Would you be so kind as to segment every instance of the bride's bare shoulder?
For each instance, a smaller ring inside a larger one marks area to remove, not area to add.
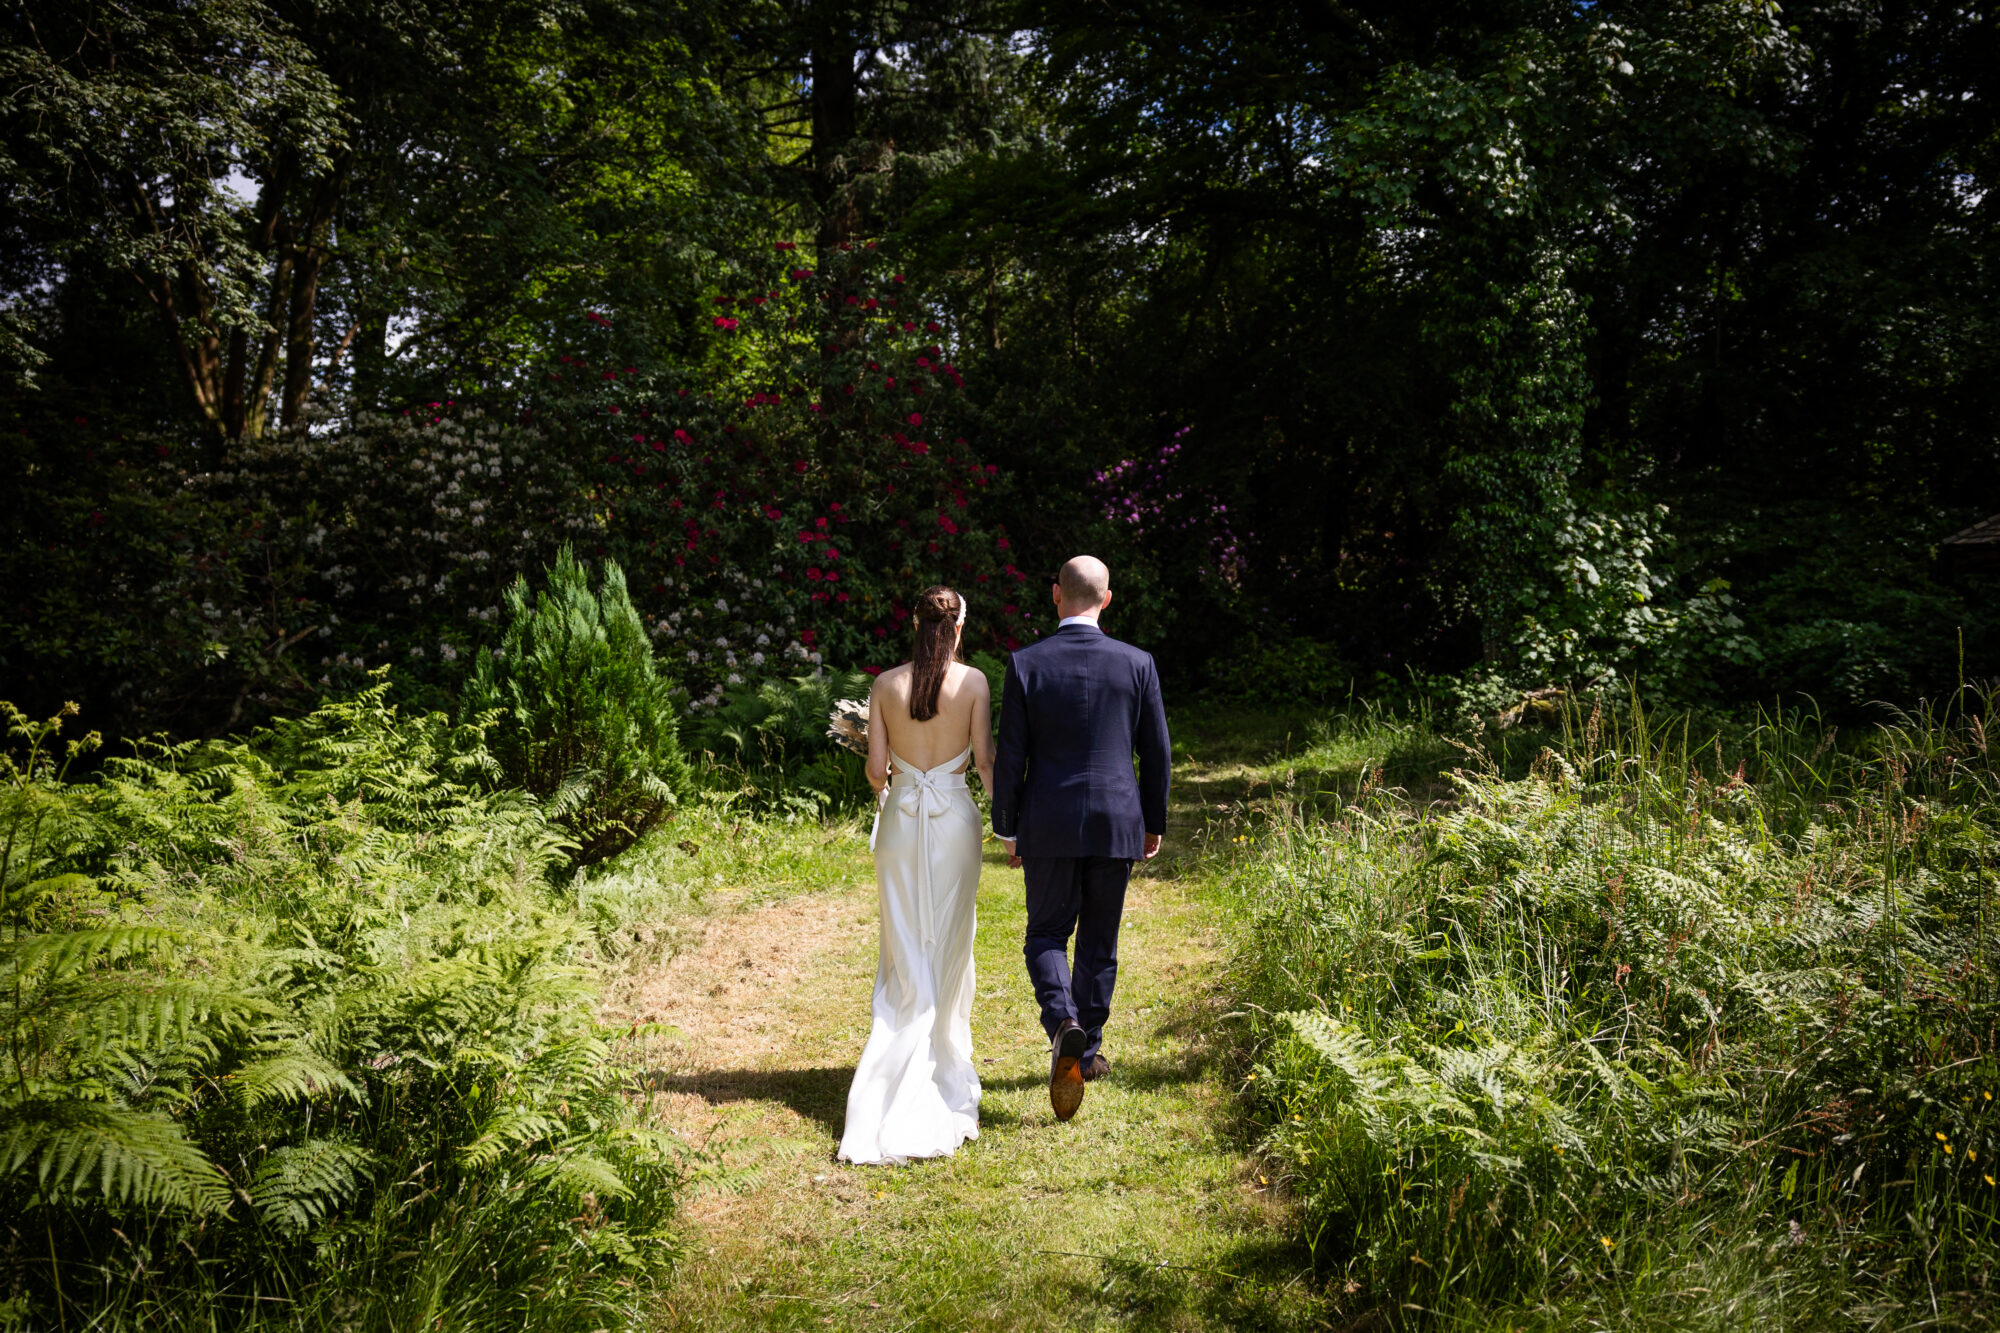
[[[875,690],[892,690],[904,687],[912,671],[912,664],[907,662],[883,670],[875,679]]]
[[[950,681],[955,691],[965,691],[975,696],[984,695],[990,692],[989,681],[982,670],[962,662],[953,662],[950,671]]]

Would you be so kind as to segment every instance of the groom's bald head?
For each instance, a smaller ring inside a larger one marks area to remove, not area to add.
[[[1060,615],[1065,616],[1088,613],[1103,608],[1110,587],[1108,567],[1095,556],[1081,555],[1068,560],[1062,567],[1057,578],[1056,595]]]

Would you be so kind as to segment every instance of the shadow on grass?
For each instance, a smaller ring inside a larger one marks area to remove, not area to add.
[[[649,1091],[688,1094],[700,1097],[711,1106],[760,1101],[779,1103],[837,1135],[844,1122],[847,1092],[855,1071],[852,1065],[770,1070],[715,1070],[692,1074],[669,1074],[655,1070],[641,1070],[636,1077]]]
[[[1171,1264],[1136,1247],[1122,1247],[1105,1254],[1046,1250],[1067,1260],[1062,1295],[1084,1324],[1086,1311],[1100,1311],[1136,1328],[1210,1327],[1237,1330],[1295,1330],[1303,1326],[1321,1326],[1316,1316],[1324,1309],[1325,1299],[1310,1276],[1311,1257],[1302,1244],[1266,1236],[1240,1241],[1201,1266]]]

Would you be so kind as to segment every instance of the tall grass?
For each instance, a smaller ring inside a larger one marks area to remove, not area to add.
[[[1989,742],[2000,698],[1972,690],[1847,738],[1807,712],[1771,712],[1733,729],[1650,711],[1636,698],[1568,705],[1548,732],[1466,752],[1437,800],[1383,783],[1378,762],[1338,807],[1300,805],[1270,828],[1238,874],[1255,916],[1240,962],[1261,1052],[1248,1082],[1269,1157],[1296,1196],[1316,1257],[1352,1306],[1448,1324],[1739,1327],[1766,1314],[1791,1326],[1987,1326],[1995,1318],[2000,1256],[1994,925],[2000,902],[2000,778]],[[1389,750],[1422,751],[1429,732],[1371,720],[1367,734]]]

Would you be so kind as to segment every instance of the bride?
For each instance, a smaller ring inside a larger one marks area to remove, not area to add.
[[[966,600],[948,587],[931,587],[916,601],[914,660],[881,673],[870,694],[867,773],[879,799],[872,844],[878,885],[881,936],[871,1032],[850,1089],[839,1159],[856,1163],[892,1163],[951,1154],[962,1141],[977,1137],[980,1085],[972,1063],[970,1013],[974,987],[973,948],[983,825],[963,775],[973,765],[990,791],[993,765],[989,686],[984,674],[955,660],[966,616]]]

